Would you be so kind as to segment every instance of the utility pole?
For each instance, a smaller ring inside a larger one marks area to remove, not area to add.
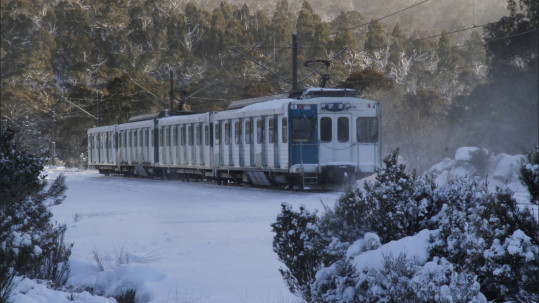
[[[56,128],[55,123],[56,125],[55,114],[55,109],[56,105],[57,104],[53,103],[51,111],[52,121],[52,126],[51,145],[51,165],[54,166],[55,166],[55,162],[56,154],[55,150],[56,146],[55,141],[55,134]]]
[[[169,87],[170,88],[169,93],[169,112],[172,112],[173,110],[174,89],[173,74],[173,72],[171,68],[169,71],[169,78],[170,82]],[[180,109],[181,111],[181,108]]]
[[[297,47],[298,49],[297,42],[297,33],[293,33],[292,36],[292,74],[293,72],[292,79],[292,91],[294,91],[298,90],[297,69]]]
[[[96,117],[97,123],[96,121],[97,126],[101,126],[102,122],[102,95],[100,91],[98,91],[97,94],[98,94],[97,103],[97,119]]]
[[[185,91],[179,90],[174,90],[174,82],[173,73],[172,69],[170,69],[169,74],[170,83],[169,88],[169,112],[172,112],[173,110],[174,93],[179,93],[185,95],[186,93]],[[183,110],[183,100],[180,100],[179,108],[179,112]]]

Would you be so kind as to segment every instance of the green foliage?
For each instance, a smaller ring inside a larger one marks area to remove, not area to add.
[[[311,302],[311,295],[310,284],[314,281],[316,272],[321,268],[321,259],[318,248],[312,245],[315,239],[318,235],[316,213],[311,213],[303,207],[300,207],[299,211],[294,211],[290,205],[283,203],[281,212],[277,217],[276,222],[271,225],[275,234],[273,242],[273,250],[277,254],[280,261],[283,262],[287,269],[279,269],[291,292],[302,297],[306,302]]]
[[[357,71],[352,72],[348,77],[342,87],[357,89],[361,91],[374,90],[388,90],[394,87],[395,83],[393,79],[389,78],[386,74],[375,69],[376,68],[367,67],[367,68]]]
[[[385,94],[396,98],[383,101],[384,115],[409,120],[419,111],[430,111],[398,105],[413,100],[425,99],[421,92],[431,91],[460,113],[460,106],[471,108],[493,98],[482,96],[459,103],[453,100],[466,98],[473,88],[486,80],[486,69],[482,64],[488,63],[493,88],[499,89],[502,81],[523,86],[512,93],[521,95],[515,98],[496,92],[495,99],[511,100],[527,116],[506,128],[534,134],[536,117],[530,115],[535,108],[536,85],[531,84],[536,67],[536,36],[525,32],[536,29],[536,3],[525,0],[509,2],[511,16],[489,27],[483,38],[476,30],[462,46],[455,45],[453,35],[446,35],[438,39],[422,39],[441,28],[419,31],[402,19],[392,29],[377,21],[362,27],[369,10],[352,10],[364,4],[358,3],[345,7],[339,2],[324,10],[317,9],[323,1],[296,1],[280,0],[269,9],[254,10],[252,5],[226,2],[205,6],[192,2],[181,5],[173,1],[106,1],[80,2],[69,0],[47,3],[43,1],[11,0],[2,2],[1,75],[2,112],[12,127],[19,127],[26,141],[47,141],[29,145],[36,154],[46,154],[52,137],[50,111],[55,103],[57,126],[56,138],[58,155],[64,159],[79,157],[86,145],[83,129],[95,124],[95,120],[67,101],[74,103],[95,116],[97,90],[103,93],[104,123],[122,122],[132,115],[163,110],[156,98],[139,86],[128,82],[135,81],[161,99],[167,100],[169,69],[174,71],[176,88],[190,93],[211,84],[195,96],[207,99],[189,100],[191,106],[202,111],[226,108],[227,102],[199,101],[211,99],[231,100],[270,93],[281,93],[289,90],[290,86],[277,80],[271,75],[244,58],[230,51],[230,46],[236,46],[286,78],[291,76],[291,35],[296,29],[299,37],[299,79],[311,72],[301,64],[306,60],[329,58],[345,46],[349,49],[333,60],[331,67],[332,83],[348,82],[341,86],[358,88],[368,97],[375,99]],[[448,119],[436,111],[429,123],[409,124],[419,128],[403,136],[394,118],[384,121],[384,147],[387,151],[399,146],[406,158],[417,145],[436,162],[440,150],[449,150],[466,143],[451,134],[443,133],[432,134],[435,129],[445,127]],[[477,128],[459,118],[449,117],[460,127],[467,127],[459,133],[479,133],[470,137],[470,141],[493,140],[486,126]],[[522,72],[528,73],[530,82],[508,81],[503,75],[519,79]],[[448,145],[440,148],[432,138],[450,137]],[[317,85],[317,79],[313,76],[302,83],[304,87]],[[48,115],[43,123],[26,117]],[[505,108],[495,101],[492,107]],[[476,110],[463,114],[472,117]],[[256,3],[257,8],[267,7],[261,3]],[[33,127],[32,133],[21,130]]]
[[[13,287],[13,277],[18,276],[50,280],[56,287],[65,284],[69,270],[67,261],[71,253],[71,245],[64,244],[65,225],[56,225],[51,222],[52,216],[49,208],[62,202],[65,197],[63,194],[66,189],[64,176],[59,176],[49,187],[40,175],[43,168],[41,160],[23,150],[14,143],[15,136],[13,131],[3,128],[0,131],[0,177],[0,270],[0,298],[4,300],[8,297]]]
[[[539,280],[539,224],[529,209],[520,209],[509,190],[498,189],[496,193],[489,193],[485,184],[466,178],[453,178],[447,183],[436,186],[428,177],[416,177],[414,173],[407,172],[404,165],[398,163],[398,151],[384,158],[385,168],[377,173],[375,184],[366,183],[363,190],[348,192],[339,199],[333,209],[326,207],[324,216],[318,218],[302,208],[297,213],[285,205],[274,226],[274,250],[289,270],[281,270],[286,282],[294,285],[295,292],[309,302],[381,302],[484,302],[484,299],[521,302],[537,301],[539,294],[537,287]],[[402,254],[398,256],[386,255],[382,267],[374,269],[359,263],[354,258],[366,251],[378,248],[381,244],[415,235],[430,229],[431,237],[427,264],[420,264]],[[304,256],[318,256],[307,259],[312,262],[306,262]]]
[[[382,51],[386,46],[386,42],[382,26],[379,22],[375,20],[371,20],[368,26],[367,41],[365,42],[364,49],[369,52],[372,53],[376,51]]]
[[[136,301],[136,290],[134,289],[131,289],[127,290],[123,293],[115,298],[117,302],[118,303],[135,303]]]
[[[528,152],[527,157],[527,162],[522,165],[520,169],[520,175],[519,177],[523,185],[527,188],[530,195],[530,202],[533,204],[539,205],[539,148],[537,148],[536,151],[532,151]]]
[[[499,299],[524,302],[537,299],[539,295],[536,286],[539,281],[539,260],[535,257],[539,252],[539,238],[537,232],[539,226],[533,215],[527,210],[521,210],[514,199],[508,191],[500,190],[495,194],[488,194],[485,186],[469,180],[456,179],[436,193],[444,201],[445,205],[439,218],[440,232],[434,240],[434,245],[431,251],[431,255],[442,256],[460,268],[472,269],[476,273],[481,284],[481,291],[490,300]]]

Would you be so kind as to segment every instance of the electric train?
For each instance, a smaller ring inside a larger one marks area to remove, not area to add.
[[[88,129],[88,163],[90,168],[98,169],[101,173],[147,176],[170,176],[187,179],[198,179],[215,180],[220,183],[248,183],[259,186],[282,186],[292,188],[321,187],[346,183],[363,176],[371,174],[381,167],[381,107],[379,102],[360,98],[359,91],[348,89],[311,88],[301,92],[263,102],[253,103],[240,108],[222,111],[201,113],[183,112],[168,112],[152,115],[140,116],[125,123]]]

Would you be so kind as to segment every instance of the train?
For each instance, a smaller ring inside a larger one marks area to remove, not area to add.
[[[118,174],[145,177],[175,177],[188,180],[193,179],[213,180],[219,183],[247,183],[256,186],[295,188],[316,188],[347,184],[358,178],[371,174],[382,167],[381,152],[381,104],[377,101],[362,99],[358,90],[347,89],[311,88],[303,91],[290,93],[279,98],[266,98],[263,103],[253,99],[235,103],[237,108],[213,112],[167,112],[133,117],[126,123],[89,128],[88,133],[88,166],[104,174]]]

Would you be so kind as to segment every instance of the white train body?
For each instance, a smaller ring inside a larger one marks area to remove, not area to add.
[[[268,186],[281,184],[294,186],[319,185],[346,182],[357,176],[373,173],[381,167],[381,110],[379,102],[359,98],[359,92],[351,90],[318,88],[307,90],[297,98],[278,99],[249,105],[239,109],[208,113],[175,115],[110,126],[96,127],[88,130],[88,165],[105,173],[137,174],[142,176],[155,175],[176,175],[180,177],[214,179],[221,181],[230,180]]]

